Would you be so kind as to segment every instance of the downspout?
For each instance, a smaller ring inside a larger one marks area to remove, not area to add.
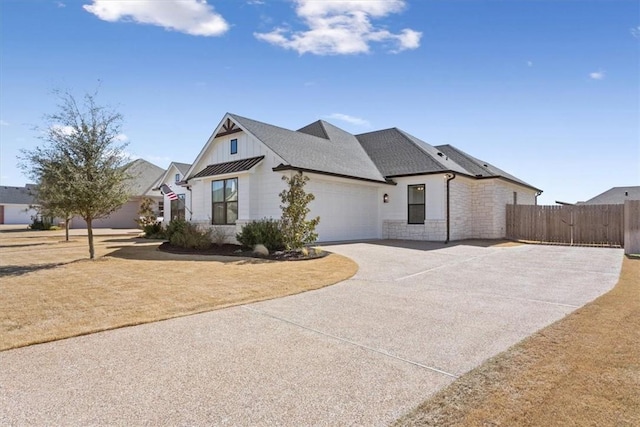
[[[189,210],[190,218],[189,216],[189,221],[192,221],[192,189],[190,185],[186,187],[189,192],[190,192],[189,203],[190,207]]]
[[[445,244],[449,243],[450,239],[450,181],[456,178],[456,173],[448,173],[445,175],[446,179],[446,237]]]

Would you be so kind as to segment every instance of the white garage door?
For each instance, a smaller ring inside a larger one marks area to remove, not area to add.
[[[307,218],[320,216],[320,223],[317,229],[319,236],[319,241],[336,241],[366,239],[378,238],[380,234],[380,227],[378,219],[378,192],[376,187],[366,185],[348,184],[339,182],[323,181],[313,177],[304,190],[315,194],[315,200],[310,204],[311,212]]]

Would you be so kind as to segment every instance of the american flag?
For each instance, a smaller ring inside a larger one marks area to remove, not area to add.
[[[161,192],[165,195],[166,195],[168,199],[172,201],[174,200],[178,200],[178,195],[174,192],[171,189],[168,185],[164,184],[160,187]]]

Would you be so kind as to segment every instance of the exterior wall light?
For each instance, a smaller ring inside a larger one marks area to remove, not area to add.
[[[383,196],[383,203],[388,203],[389,201],[389,195],[385,193]]]

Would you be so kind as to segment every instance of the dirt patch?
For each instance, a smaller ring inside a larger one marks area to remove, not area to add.
[[[337,283],[354,275],[358,266],[348,258],[335,254],[308,261],[291,263],[252,258],[168,253],[157,250],[161,242],[123,236],[96,236],[96,261],[89,260],[86,240],[79,237],[69,242],[61,242],[58,234],[24,232],[0,234],[0,350],[71,337],[126,326],[150,322],[299,293]]]
[[[560,425],[637,426],[640,422],[640,259],[625,258],[619,282],[614,289],[563,319],[537,333],[465,375],[398,421],[396,426],[541,426]]]

